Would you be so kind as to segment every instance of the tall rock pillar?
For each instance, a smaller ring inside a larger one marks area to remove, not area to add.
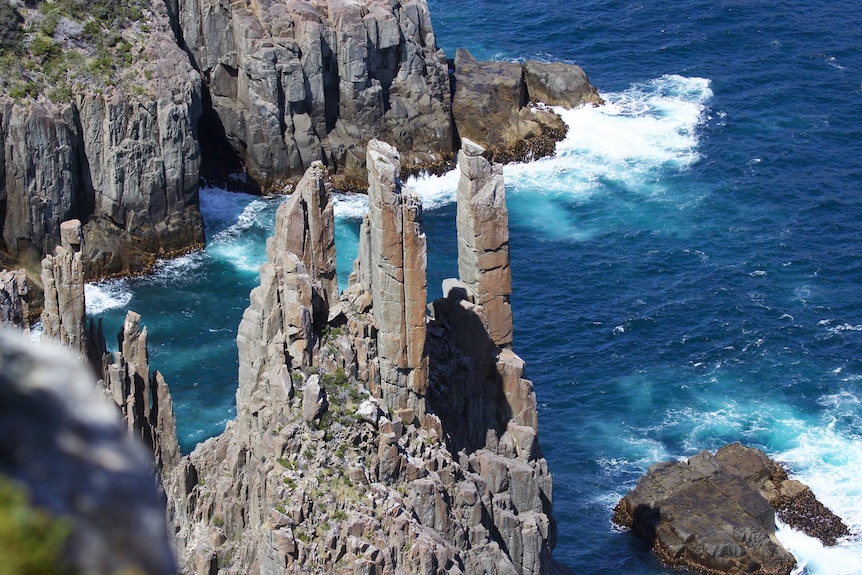
[[[481,309],[487,331],[495,345],[499,347],[511,347],[513,339],[513,324],[510,297],[512,292],[509,253],[508,217],[502,168],[500,164],[492,164],[483,157],[484,148],[464,138],[458,157],[461,172],[457,192],[458,269],[460,280],[470,288],[471,298]]]
[[[367,149],[369,216],[362,226],[367,229],[369,246],[359,254],[371,258],[367,265],[360,261],[361,268],[369,271],[374,316],[378,326],[377,342],[383,398],[390,409],[405,414],[412,410],[416,416],[425,413],[425,395],[428,383],[428,362],[425,349],[426,327],[425,316],[427,299],[426,278],[427,248],[422,222],[422,200],[400,181],[400,158],[395,148],[379,140],[371,140]]]
[[[42,262],[42,279],[45,296],[44,309],[42,315],[43,337],[55,340],[71,348],[83,357],[87,354],[85,325],[84,273],[81,254],[82,241],[81,222],[77,220],[69,220],[60,225],[61,245],[56,247],[54,255],[47,255]]]

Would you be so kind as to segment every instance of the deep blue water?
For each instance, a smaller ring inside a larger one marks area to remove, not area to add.
[[[478,58],[561,60],[582,65],[609,104],[603,108],[563,112],[571,131],[555,158],[506,169],[513,267],[516,350],[525,360],[540,403],[540,438],[555,479],[554,505],[561,535],[554,556],[579,574],[664,573],[660,564],[628,535],[611,528],[611,508],[653,461],[687,456],[734,441],[757,446],[783,461],[860,534],[862,526],[862,257],[862,29],[857,2],[541,2],[428,0],[439,43],[451,57],[456,47],[468,47]],[[212,190],[202,194],[210,248],[167,264],[154,276],[90,287],[87,302],[115,332],[126,306],[142,313],[150,331],[151,364],[164,372],[173,391],[184,451],[218,431],[233,414],[236,379],[235,333],[272,224],[275,202]],[[439,294],[439,280],[456,274],[452,177],[413,182],[425,199],[429,254],[429,296]],[[862,543],[856,538],[830,550],[784,528],[779,536],[797,555],[803,573],[862,574]],[[344,288],[355,248],[362,199],[345,198],[337,204],[340,278]]]

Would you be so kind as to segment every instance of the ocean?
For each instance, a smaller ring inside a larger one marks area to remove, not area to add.
[[[540,440],[555,480],[554,507],[560,530],[554,557],[578,574],[657,574],[667,572],[641,543],[611,525],[611,509],[653,462],[685,457],[735,441],[760,448],[783,463],[851,526],[855,536],[830,549],[782,525],[778,537],[799,559],[798,573],[832,575],[862,574],[862,151],[862,32],[858,2],[566,2],[428,0],[438,42],[451,58],[460,46],[482,59],[562,61],[582,65],[608,105],[561,112],[571,130],[553,158],[506,168],[514,291],[515,350],[526,362],[540,405]],[[140,312],[149,331],[151,365],[164,373],[173,393],[183,451],[219,432],[234,413],[236,378],[235,332],[257,275],[278,202],[209,188],[200,194],[209,243],[207,250],[160,264],[153,276],[92,284],[86,289],[89,313],[104,320],[107,334],[117,332],[127,307]],[[441,279],[457,275],[453,176],[411,181],[424,200],[429,252],[429,298],[439,296]],[[339,197],[336,204],[339,279],[343,289],[355,254],[363,197]]]

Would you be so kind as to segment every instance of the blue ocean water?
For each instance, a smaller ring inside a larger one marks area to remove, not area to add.
[[[450,55],[463,46],[480,58],[561,60],[583,66],[608,103],[605,107],[562,112],[571,130],[554,158],[506,168],[513,268],[516,351],[525,359],[540,402],[540,438],[555,479],[554,502],[560,537],[554,556],[576,572],[594,574],[658,574],[666,571],[638,542],[610,525],[611,508],[651,463],[738,441],[761,448],[783,462],[858,534],[831,550],[784,527],[778,536],[800,559],[799,574],[862,574],[862,290],[862,34],[858,2],[572,2],[552,0],[541,2],[428,0],[439,44]],[[233,414],[236,379],[235,333],[273,222],[277,201],[206,189],[201,195],[209,245],[206,251],[164,264],[154,276],[88,286],[89,311],[105,320],[107,334],[117,331],[126,307],[142,313],[150,334],[151,364],[164,372],[173,391],[184,451],[218,431]],[[429,246],[429,297],[438,295],[440,279],[456,275],[453,202],[455,180],[451,175],[411,182],[424,198]],[[339,277],[343,288],[355,249],[363,197],[341,197],[336,204]]]

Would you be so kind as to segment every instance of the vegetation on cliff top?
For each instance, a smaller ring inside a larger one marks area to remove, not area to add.
[[[16,100],[34,98],[43,93],[51,100],[58,103],[68,101],[73,93],[85,87],[98,90],[116,85],[124,80],[135,80],[132,63],[145,59],[143,35],[149,32],[148,0],[128,0],[122,3],[111,0],[45,0],[23,3],[0,0],[0,90]],[[142,82],[132,82],[143,93]]]

